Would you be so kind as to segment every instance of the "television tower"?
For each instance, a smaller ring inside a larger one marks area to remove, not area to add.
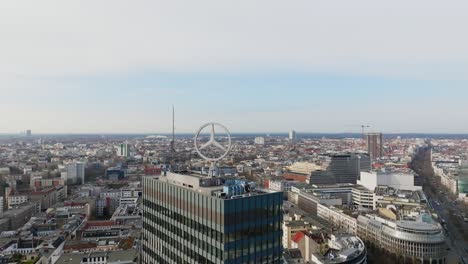
[[[170,143],[171,160],[172,159],[173,161],[175,154],[175,121],[175,112],[174,105],[172,105],[172,139]]]

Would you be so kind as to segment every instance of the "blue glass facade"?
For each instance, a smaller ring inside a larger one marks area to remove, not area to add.
[[[204,194],[165,182],[150,178],[144,178],[143,185],[143,198],[144,218],[142,253],[142,263],[275,263],[280,263],[282,252],[282,233],[281,229],[282,215],[281,211],[282,203],[282,193],[263,193],[231,199],[221,198]]]
[[[276,193],[266,194],[236,199],[225,200],[225,213],[224,234],[226,238],[224,247],[225,253],[225,263],[279,263],[282,252],[282,242],[281,244],[282,232],[281,228],[282,216],[281,210],[282,202],[282,193],[278,192]]]

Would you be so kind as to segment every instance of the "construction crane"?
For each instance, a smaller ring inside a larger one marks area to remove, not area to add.
[[[361,127],[362,139],[362,147],[365,152],[366,149],[366,142],[365,133],[365,129],[370,127],[371,126],[367,125],[361,124],[363,125],[350,125],[347,127]]]
[[[365,130],[366,128],[370,128],[370,126],[368,125],[349,125],[346,127],[361,127],[361,129],[362,135],[361,135],[363,140],[365,140]]]

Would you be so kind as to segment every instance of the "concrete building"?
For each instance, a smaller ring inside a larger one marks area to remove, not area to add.
[[[451,193],[456,195],[460,195],[460,197],[464,197],[468,192],[468,166],[466,165],[467,161],[461,160],[458,165],[451,162],[449,163],[439,162],[441,163],[433,163],[433,168],[436,175],[440,178],[441,184],[448,188]]]
[[[0,167],[0,175],[9,175],[10,173],[10,168],[8,167]]]
[[[131,153],[130,152],[130,145],[126,143],[123,143],[117,146],[117,156],[122,157],[130,157]]]
[[[106,169],[105,175],[106,179],[111,180],[117,181],[118,180],[122,180],[126,178],[127,172],[127,171],[119,167],[113,167]]]
[[[317,217],[317,209],[319,204],[327,205],[331,206],[336,205],[342,205],[343,203],[342,199],[337,197],[331,196],[327,194],[316,194],[313,189],[303,190],[295,187],[291,187],[291,190],[288,194],[288,200],[292,203],[296,205],[301,209],[310,214]]]
[[[322,204],[318,204],[317,209],[317,215],[318,217],[327,221],[337,229],[346,231],[348,233],[356,235],[357,231],[357,221],[356,217],[350,215],[351,211],[347,211],[343,208],[332,206],[327,206]]]
[[[63,178],[43,178],[43,176],[33,176],[35,177],[31,177],[30,182],[31,189],[39,189],[47,187],[51,187],[66,186],[66,180]]]
[[[268,181],[268,189],[275,191],[284,192],[285,192],[289,191],[292,186],[299,183],[298,181],[277,180],[276,180],[265,180]]]
[[[290,130],[288,138],[290,142],[295,142],[297,138],[296,133],[296,131],[294,130]]]
[[[88,221],[83,223],[77,231],[76,236],[78,240],[89,241],[94,241],[106,239],[121,238],[127,237],[129,232],[133,228],[130,226],[122,225],[113,221]]]
[[[143,226],[142,263],[265,263],[281,263],[282,252],[281,211],[283,197],[281,192],[272,192],[254,188],[256,184],[243,180],[233,180],[217,177],[211,178],[193,174],[184,175],[170,172],[158,179],[150,177],[143,177]]]
[[[21,227],[28,222],[35,213],[37,209],[37,205],[34,203],[30,203],[28,204],[19,206],[19,207],[6,211],[0,216],[2,222],[0,225],[1,228],[0,231],[15,230]]]
[[[8,195],[7,198],[7,205],[9,209],[10,209],[19,205],[21,205],[27,203],[29,199],[27,195],[20,194],[17,194],[13,195]]]
[[[329,251],[328,240],[329,238],[327,233],[320,231],[315,230],[308,232],[300,231],[296,233],[292,239],[292,249],[299,249],[302,257],[303,263],[312,263],[314,253],[320,256],[326,255],[324,254]],[[297,261],[295,262],[287,262],[290,263],[298,263]]]
[[[312,191],[317,195],[319,195],[325,197],[335,198],[339,198],[342,200],[342,204],[345,205],[351,205],[353,204],[352,195],[352,189],[358,185],[348,184],[332,184],[330,185],[313,185]]]
[[[294,215],[292,216],[285,216],[282,226],[283,236],[282,240],[282,244],[284,249],[289,249],[294,248],[293,245],[294,241],[293,240],[297,233],[302,232],[307,233],[310,231],[315,231],[319,230],[323,227],[314,221],[307,220],[302,218],[298,215]]]
[[[383,157],[383,144],[384,146],[383,138],[383,134],[381,133],[370,133],[368,134],[367,135],[367,142],[368,152],[370,156],[371,159],[374,160]]]
[[[255,145],[265,145],[265,138],[263,137],[255,137],[254,142]]]
[[[367,252],[366,247],[363,241],[358,237],[353,235],[345,234],[332,234],[328,242],[329,249],[325,255],[313,254],[312,263],[323,264],[367,264]]]
[[[381,248],[390,253],[394,253],[400,258],[407,259],[411,261],[418,260],[422,263],[434,263],[441,264],[446,263],[446,258],[447,254],[445,237],[441,226],[437,223],[427,221],[422,217],[416,221],[401,221],[387,220],[374,215],[360,215],[358,218],[358,230],[357,234],[365,241]]]
[[[66,189],[62,186],[58,186],[60,187],[48,187],[40,190],[34,191],[29,194],[29,199],[32,201],[36,201],[40,202],[42,208],[46,209],[51,207],[66,197],[65,190]]]
[[[361,172],[360,176],[360,180],[358,180],[358,184],[363,186],[372,191],[379,186],[387,186],[395,189],[404,190],[411,190],[413,191],[418,190],[422,190],[422,186],[415,186],[415,175],[410,173],[374,172]]]
[[[74,253],[64,254],[59,258],[55,264],[109,264],[136,264],[138,260],[138,252],[134,250],[122,250],[124,251],[101,252],[79,253]]]
[[[67,183],[78,184],[84,184],[85,182],[85,163],[81,162],[73,162],[67,165],[66,181]]]
[[[309,175],[314,171],[321,170],[322,168],[323,167],[314,163],[308,162],[294,162],[293,164],[287,167],[287,171],[288,169],[291,173],[295,173]]]
[[[367,208],[374,210],[376,209],[376,196],[373,189],[372,191],[363,186],[357,185],[352,188],[352,198],[353,204],[354,204],[360,207]]]
[[[119,206],[121,202],[121,196],[122,192],[118,190],[107,190],[101,192],[98,199],[96,199],[96,216],[102,217],[103,216],[111,216]],[[139,198],[134,198],[130,197],[130,199],[123,199],[122,202],[123,204],[127,204],[138,199]]]

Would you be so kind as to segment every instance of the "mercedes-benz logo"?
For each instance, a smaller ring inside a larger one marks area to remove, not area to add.
[[[195,144],[195,149],[200,156],[204,159],[208,161],[217,161],[223,159],[230,152],[231,146],[231,137],[230,133],[227,128],[223,125],[215,122],[210,122],[200,127],[195,136],[194,142]],[[219,127],[223,129],[227,135],[228,141],[228,145],[226,146],[221,145],[216,139],[215,126]],[[215,157],[209,157],[203,154],[201,150],[205,149],[210,146],[212,146],[222,151],[222,155]],[[207,126],[211,128],[209,141],[203,144],[199,147],[200,143],[199,141],[200,135]]]

